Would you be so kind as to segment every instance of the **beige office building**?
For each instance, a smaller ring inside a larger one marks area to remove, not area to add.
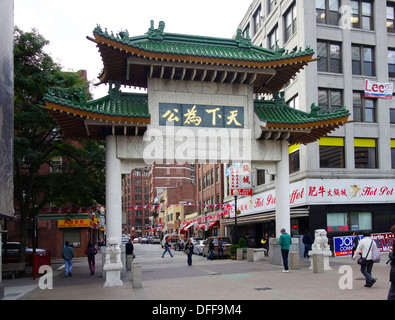
[[[314,230],[320,228],[327,229],[329,237],[367,230],[373,232],[387,232],[395,219],[395,99],[390,99],[392,92],[385,84],[395,82],[395,1],[376,0],[368,1],[333,0],[254,0],[239,25],[244,36],[249,35],[255,45],[275,50],[277,46],[288,51],[299,50],[311,47],[319,60],[308,65],[284,88],[286,104],[309,113],[312,103],[321,107],[319,113],[336,110],[343,106],[351,111],[350,122],[333,133],[317,142],[306,145],[294,145],[289,147],[290,165],[290,181],[291,231],[295,234],[303,234],[306,229]],[[274,177],[263,171],[256,170],[254,196],[237,199],[241,209],[240,221],[243,234],[255,234],[257,239],[262,233],[274,231],[274,205],[269,200],[274,198]],[[371,94],[375,94],[373,98],[365,96],[366,79]]]

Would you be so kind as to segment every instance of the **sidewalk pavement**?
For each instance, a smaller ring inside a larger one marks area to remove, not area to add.
[[[167,256],[163,259],[155,256],[145,258],[145,263],[136,259],[137,262],[142,264],[143,280],[143,288],[133,288],[129,271],[123,278],[123,287],[103,287],[104,281],[102,274],[102,262],[101,253],[96,256],[96,274],[91,276],[86,258],[74,258],[72,277],[64,277],[64,267],[59,260],[53,260],[53,289],[39,289],[39,279],[26,278],[3,279],[5,290],[4,300],[162,300],[211,300],[217,303],[228,300],[386,300],[389,288],[389,266],[385,264],[387,255],[382,254],[382,261],[373,267],[373,276],[377,281],[372,288],[364,288],[365,280],[360,271],[359,265],[349,257],[335,258],[330,258],[330,266],[334,269],[323,273],[314,273],[308,268],[311,262],[300,259],[300,269],[283,274],[281,266],[273,265],[266,260],[257,262],[237,261],[228,259],[209,261],[199,256],[193,256],[193,264],[190,268],[186,263],[186,257],[183,253],[173,252],[174,258]],[[352,289],[341,289],[339,283],[352,285]],[[345,274],[341,266],[349,266]],[[349,281],[344,282],[345,275],[350,275]]]

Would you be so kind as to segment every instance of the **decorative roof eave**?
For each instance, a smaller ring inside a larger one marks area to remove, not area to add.
[[[241,66],[253,68],[263,68],[284,67],[289,65],[300,64],[306,65],[309,62],[316,60],[312,58],[314,54],[308,55],[282,58],[278,58],[268,61],[253,61],[232,59],[228,59],[207,57],[188,55],[172,54],[168,53],[152,52],[144,50],[118,42],[114,40],[95,34],[95,40],[89,37],[87,38],[95,42],[99,45],[103,45],[131,54],[133,54],[146,59],[173,61],[203,64],[215,64],[219,65],[240,67]]]
[[[46,101],[46,106],[42,106],[42,108],[55,112],[70,114],[76,117],[83,117],[87,119],[106,121],[113,123],[126,124],[134,124],[141,123],[150,124],[150,118],[142,117],[113,116],[109,115],[105,115],[94,112],[79,109],[79,108],[67,106],[59,104]]]
[[[255,101],[255,113],[260,122],[260,126],[261,134],[258,133],[258,139],[275,140],[279,139],[288,140],[291,144],[295,144],[299,143],[306,144],[316,141],[333,131],[347,123],[350,113],[347,109],[342,108],[338,111],[331,113],[324,113],[318,114],[321,108],[312,103],[310,113],[294,109],[285,104],[284,93],[274,93],[274,99],[269,101],[265,100],[259,100]]]

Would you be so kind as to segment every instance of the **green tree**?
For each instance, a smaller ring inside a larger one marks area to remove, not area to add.
[[[28,220],[33,221],[45,204],[51,202],[61,205],[84,206],[95,205],[95,201],[102,203],[104,196],[104,173],[105,151],[102,143],[95,141],[85,141],[81,140],[71,143],[63,138],[59,129],[55,122],[45,109],[40,107],[44,102],[45,96],[50,89],[65,94],[70,97],[79,95],[84,92],[87,100],[91,98],[88,90],[90,84],[80,77],[78,73],[61,71],[61,67],[43,50],[49,42],[34,29],[30,32],[25,32],[16,27],[14,34],[14,92],[15,96],[14,115],[14,176],[15,200],[20,212],[20,234],[21,252],[20,261],[24,260],[25,250],[28,234]],[[61,156],[63,160],[61,169],[46,175],[40,175],[40,168],[46,164],[51,166],[51,159],[56,156]],[[33,238],[33,247],[35,242]]]

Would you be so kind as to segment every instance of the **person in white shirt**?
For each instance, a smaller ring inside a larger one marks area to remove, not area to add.
[[[376,244],[370,237],[370,233],[364,233],[364,236],[362,240],[360,240],[358,245],[353,256],[354,261],[357,256],[357,255],[361,253],[361,256],[366,259],[366,263],[363,265],[361,265],[361,272],[364,276],[366,280],[366,284],[363,286],[367,287],[371,287],[376,281],[372,276],[372,270],[374,262],[373,261],[372,257],[373,247],[377,245]]]

